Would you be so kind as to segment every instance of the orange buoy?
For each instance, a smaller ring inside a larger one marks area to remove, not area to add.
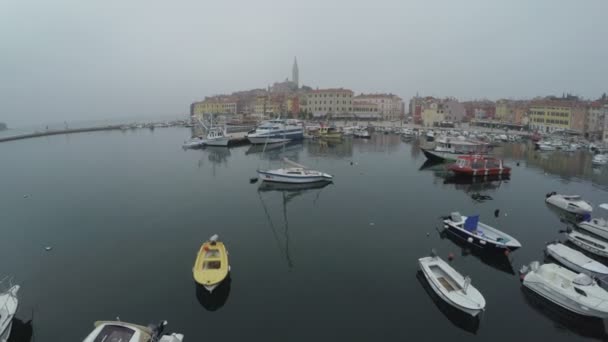
[[[450,252],[448,255],[448,259],[451,260],[455,259],[454,258],[454,254]]]
[[[204,245],[203,249],[206,251],[210,250],[208,249],[210,248],[206,245]]]

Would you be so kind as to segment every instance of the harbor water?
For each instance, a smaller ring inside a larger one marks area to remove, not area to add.
[[[504,341],[540,339],[556,341],[607,340],[608,334],[602,322],[577,317],[522,289],[517,269],[533,260],[542,260],[545,243],[563,238],[564,222],[543,202],[547,192],[578,194],[596,205],[607,201],[608,170],[593,169],[588,152],[536,152],[526,143],[508,144],[495,150],[513,168],[511,178],[472,182],[449,178],[443,166],[427,165],[416,143],[405,143],[396,135],[375,134],[370,140],[345,139],[341,142],[308,141],[262,152],[261,146],[183,150],[180,145],[191,135],[188,128],[165,128],[61,135],[0,144],[1,170],[0,203],[3,232],[0,242],[0,275],[12,275],[21,288],[18,320],[31,323],[36,341],[80,341],[92,330],[94,321],[119,319],[140,324],[169,320],[168,330],[183,333],[186,341],[220,340],[225,341],[356,341],[397,340]],[[418,272],[417,258],[429,255],[433,248],[444,260],[452,252],[451,266],[472,278],[472,283],[485,297],[488,305],[479,322],[460,314],[438,299]],[[467,247],[461,241],[441,232],[441,217],[455,211],[481,215],[481,220],[517,238],[524,246],[508,256],[487,256]],[[192,278],[192,266],[201,243],[217,232],[230,252],[231,277],[211,296],[198,290]],[[334,175],[334,184],[306,190],[250,184],[249,179],[256,176],[256,169],[280,167],[282,157]],[[478,202],[471,197],[477,192],[493,199]]]

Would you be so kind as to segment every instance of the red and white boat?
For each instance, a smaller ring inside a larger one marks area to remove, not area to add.
[[[456,163],[450,165],[448,169],[457,175],[470,176],[480,176],[503,175],[510,175],[511,167],[505,166],[502,160],[488,156],[480,155],[470,155],[468,156],[458,156]]]

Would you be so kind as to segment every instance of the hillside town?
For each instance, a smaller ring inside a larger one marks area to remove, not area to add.
[[[267,87],[205,97],[203,100],[192,103],[190,107],[190,115],[199,116],[209,113],[236,117],[245,121],[256,121],[271,117],[281,116],[285,118],[316,120],[397,121],[423,127],[453,127],[465,123],[478,126],[501,127],[518,130],[543,133],[565,132],[580,135],[592,141],[608,141],[608,97],[605,93],[595,100],[586,99],[565,93],[560,96],[547,96],[528,99],[499,99],[495,101],[487,99],[463,101],[453,97],[412,96],[407,106],[400,96],[390,93],[357,93],[347,88],[315,88],[305,85],[300,85],[297,59],[294,58],[291,79],[275,83]]]

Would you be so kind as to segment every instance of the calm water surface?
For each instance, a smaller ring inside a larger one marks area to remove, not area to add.
[[[0,204],[3,233],[0,243],[1,274],[11,274],[22,285],[19,318],[25,322],[33,317],[33,334],[36,341],[80,341],[89,333],[95,320],[120,318],[126,321],[145,324],[167,318],[170,330],[184,333],[187,341],[202,341],[217,338],[223,341],[262,340],[268,341],[473,340],[506,341],[527,338],[567,341],[608,338],[602,324],[573,316],[522,290],[517,271],[522,264],[541,259],[545,243],[559,238],[564,224],[544,204],[544,195],[551,191],[580,194],[595,204],[606,202],[607,172],[591,168],[590,156],[582,152],[572,154],[532,152],[524,143],[506,146],[498,151],[514,167],[512,179],[470,184],[450,180],[440,166],[423,167],[425,159],[414,144],[401,142],[398,136],[378,135],[371,140],[347,140],[342,143],[307,142],[262,154],[249,146],[228,149],[182,150],[180,145],[190,134],[185,128],[169,128],[152,131],[102,132],[50,137],[1,144]],[[486,299],[488,307],[480,322],[469,320],[437,300],[417,273],[417,259],[428,254],[433,247],[444,257],[454,252],[453,266],[463,274],[469,274]],[[454,211],[481,215],[482,221],[499,227],[520,240],[524,246],[506,258],[488,258],[439,233],[440,217]],[[276,167],[283,156],[335,175],[334,185],[304,191],[265,189],[248,182],[258,168]],[[200,243],[217,232],[230,249],[231,278],[213,298],[196,291],[191,269]],[[470,197],[475,191],[492,196],[493,200],[478,203]],[[494,218],[494,209],[500,209],[500,217]]]

